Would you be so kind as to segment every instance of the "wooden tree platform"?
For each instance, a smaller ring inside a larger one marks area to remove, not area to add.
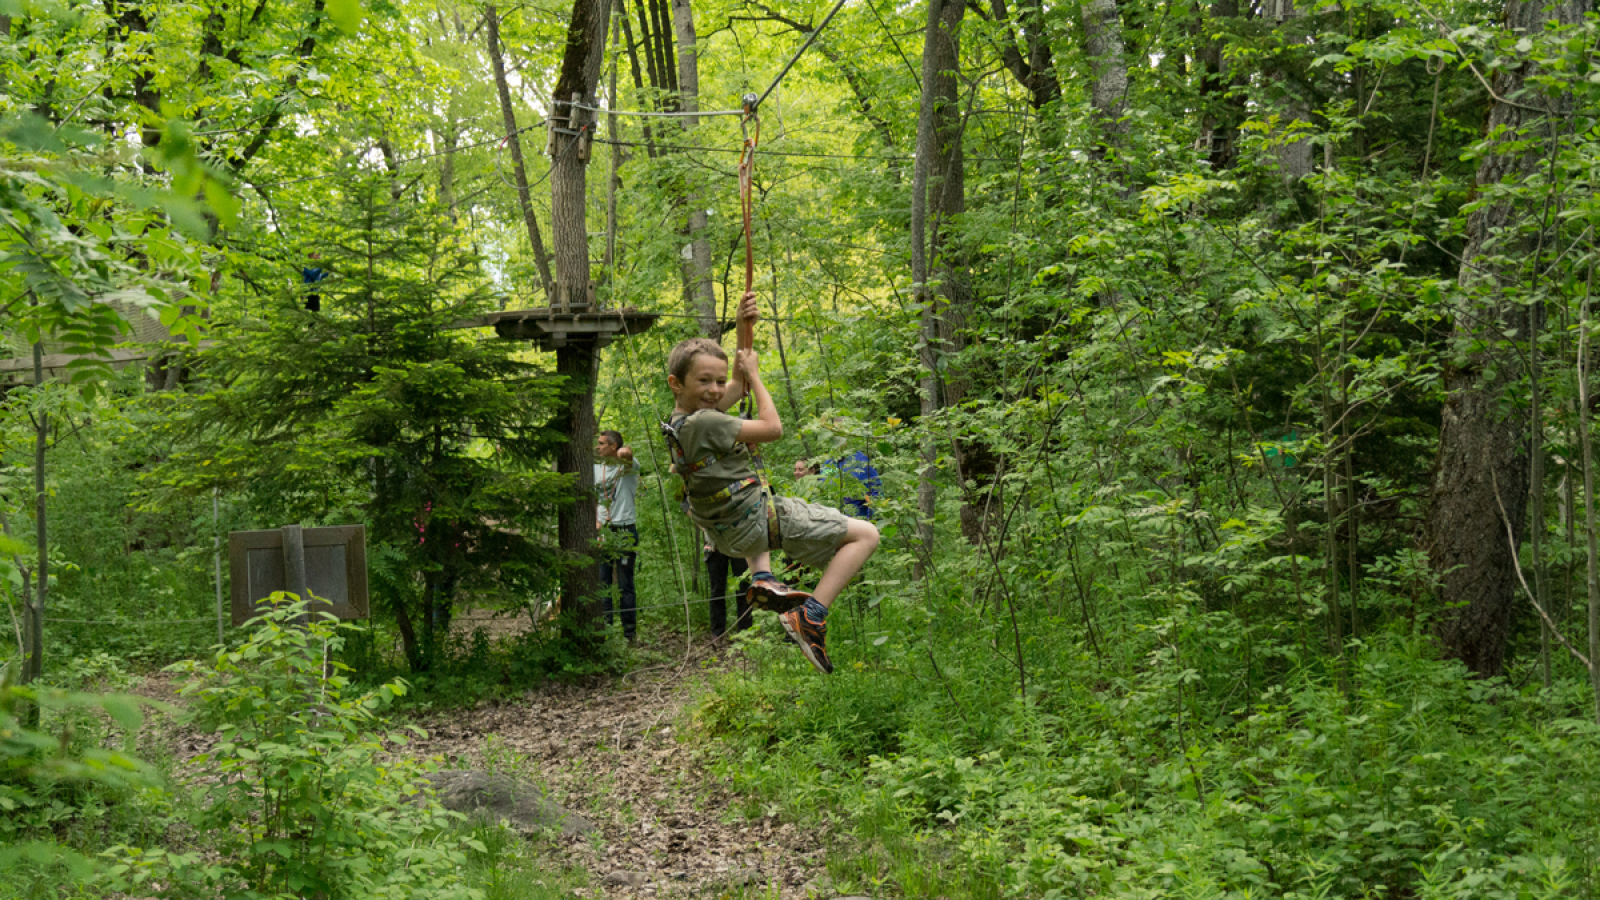
[[[584,311],[566,311],[551,307],[498,312],[463,320],[454,326],[464,328],[493,327],[499,336],[507,339],[532,341],[542,350],[551,351],[583,343],[600,349],[620,338],[638,335],[652,328],[660,317],[658,313],[642,312],[633,308]]]

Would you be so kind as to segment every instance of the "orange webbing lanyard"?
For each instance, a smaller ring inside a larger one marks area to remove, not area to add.
[[[755,106],[758,97],[752,93],[742,97],[743,114],[740,121],[744,139],[738,171],[745,249],[745,294],[752,292],[754,273],[752,227],[753,211],[753,176],[755,153],[759,139],[760,125]],[[737,330],[737,347],[741,350],[753,349],[753,325],[740,318]]]
[[[743,146],[738,171],[745,249],[745,294],[752,293],[754,278],[753,239],[753,176],[755,153],[759,140],[760,124],[756,109],[758,98],[753,92],[742,97],[741,130],[744,136]],[[781,533],[776,510],[776,501],[757,444],[748,444],[752,465],[761,484],[768,520],[768,549],[779,549],[781,545]],[[737,328],[737,347],[741,350],[752,349],[754,340],[753,324],[739,317]],[[750,396],[748,392],[742,401],[744,418],[750,418]]]

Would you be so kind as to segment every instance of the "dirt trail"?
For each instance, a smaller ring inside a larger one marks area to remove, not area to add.
[[[707,772],[702,752],[679,741],[676,731],[697,694],[705,692],[705,674],[737,664],[738,650],[699,639],[687,660],[681,635],[640,647],[634,658],[662,662],[585,686],[550,684],[508,701],[484,701],[468,707],[391,717],[380,729],[415,724],[427,733],[399,751],[418,758],[443,757],[442,768],[469,768],[522,777],[544,788],[547,797],[596,825],[598,836],[541,839],[541,852],[552,864],[583,868],[592,876],[585,897],[754,897],[805,900],[834,898],[824,864],[824,836],[778,820],[772,808],[751,817],[752,804]],[[214,739],[160,716],[142,739],[171,748],[181,777],[207,777],[188,770],[188,761],[209,750]],[[163,672],[141,680],[134,692],[179,706],[181,676]],[[464,615],[456,628],[488,627],[498,638],[524,629],[526,623],[502,618],[484,623]]]
[[[695,751],[678,741],[675,732],[687,704],[703,686],[701,665],[720,665],[715,657],[686,666],[676,663],[643,670],[590,687],[548,686],[511,701],[427,714],[413,719],[429,736],[412,744],[417,755],[444,757],[447,765],[494,769],[531,778],[548,790],[550,798],[595,823],[601,838],[562,838],[554,850],[565,863],[585,867],[595,878],[589,896],[713,896],[745,886],[749,896],[790,898],[831,897],[823,863],[823,837],[777,821],[770,811],[756,819],[745,817],[750,804],[708,773]],[[616,882],[646,881],[637,887]]]

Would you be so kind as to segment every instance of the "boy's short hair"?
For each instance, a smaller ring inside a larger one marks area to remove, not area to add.
[[[603,437],[619,448],[625,446],[620,432],[613,430],[604,430],[599,433],[599,437]]]
[[[695,357],[702,354],[707,354],[726,362],[728,358],[725,352],[718,343],[707,338],[699,337],[684,340],[677,344],[669,354],[667,369],[669,374],[682,382],[686,377]]]

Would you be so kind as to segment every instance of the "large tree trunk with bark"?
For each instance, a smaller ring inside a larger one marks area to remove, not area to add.
[[[914,288],[921,311],[920,354],[924,368],[921,386],[921,413],[930,427],[936,413],[948,403],[940,373],[947,337],[958,331],[947,322],[952,292],[964,286],[959,273],[945,257],[942,230],[964,206],[964,183],[956,74],[959,63],[959,26],[966,7],[958,0],[930,0],[922,63],[922,92],[912,190],[911,227],[911,259]],[[919,483],[920,536],[924,561],[931,555],[936,498],[934,480],[938,441],[930,434],[923,447],[924,466]]]
[[[1099,130],[1096,156],[1104,156],[1107,149],[1122,145],[1127,133],[1127,123],[1123,120],[1129,85],[1129,77],[1121,21],[1115,0],[1085,0],[1081,8],[1086,39],[1086,50],[1092,69],[1090,96]]]
[[[681,265],[687,312],[697,319],[702,335],[712,339],[720,337],[712,275],[711,245],[707,235],[708,219],[700,188],[692,184],[686,188],[682,200],[688,211],[685,232],[690,252]],[[686,136],[692,135],[699,125],[698,110],[698,59],[696,30],[689,0],[671,0],[674,30],[677,45],[678,77],[681,110],[688,114],[680,120]]]
[[[1514,541],[1523,533],[1530,467],[1524,437],[1507,391],[1521,362],[1510,342],[1524,331],[1526,312],[1512,295],[1525,255],[1537,242],[1519,228],[1535,210],[1497,201],[1473,213],[1468,220],[1468,241],[1458,279],[1464,299],[1456,312],[1453,339],[1465,351],[1445,374],[1446,396],[1431,513],[1431,563],[1440,577],[1442,606],[1437,633],[1445,651],[1482,677],[1502,673],[1517,588]],[[1526,141],[1539,148],[1570,109],[1570,100],[1546,98],[1524,90],[1538,71],[1530,64],[1497,68],[1487,131],[1499,146],[1482,157],[1475,181],[1481,186],[1528,180],[1539,169],[1541,158],[1509,144]],[[1589,4],[1571,1],[1546,9],[1541,0],[1507,3],[1508,25],[1519,32],[1537,32],[1546,22],[1568,24],[1581,20]]]
[[[1046,29],[1043,6],[1040,0],[1020,0],[1014,17],[1003,0],[989,0],[987,16],[1011,32],[1000,46],[1002,60],[1017,82],[1028,91],[1030,106],[1036,111],[1043,112],[1061,98],[1061,90]],[[980,12],[984,12],[982,7],[974,6]]]
[[[602,66],[610,0],[575,0],[550,118],[552,169],[552,236],[556,266],[556,290],[550,306],[569,312],[590,309],[590,266],[586,220],[586,173],[595,115],[580,107],[591,106]],[[597,538],[593,476],[593,448],[597,432],[593,405],[597,350],[592,340],[574,340],[557,349],[557,371],[568,380],[567,442],[558,457],[557,471],[573,476],[576,500],[558,511],[558,541],[563,551],[573,558],[593,554]],[[597,568],[592,565],[574,565],[562,574],[562,609],[577,611],[580,622],[589,626],[599,617]]]
[[[1299,124],[1311,119],[1311,106],[1298,82],[1281,68],[1281,62],[1274,62],[1264,76],[1271,93],[1268,101],[1278,113],[1284,130],[1296,129]],[[1280,178],[1285,185],[1293,186],[1310,174],[1313,168],[1313,146],[1308,136],[1283,141],[1275,147],[1275,153],[1278,159]],[[1284,42],[1297,39],[1292,35],[1294,21],[1304,15],[1293,0],[1269,0],[1263,13],[1266,17],[1275,20],[1278,30],[1285,33]]]
[[[1210,7],[1209,15],[1201,18],[1196,27],[1196,58],[1201,68],[1200,87],[1203,110],[1201,144],[1213,169],[1220,171],[1231,169],[1237,160],[1237,138],[1239,125],[1247,115],[1246,100],[1242,89],[1248,82],[1247,77],[1228,61],[1221,29],[1226,25],[1231,28],[1240,15],[1238,0],[1214,0]]]

